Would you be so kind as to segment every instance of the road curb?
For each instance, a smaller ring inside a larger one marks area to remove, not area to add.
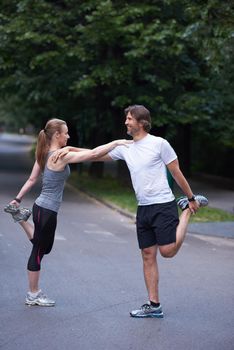
[[[98,202],[108,207],[113,210],[114,210],[123,215],[129,218],[133,221],[135,222],[136,220],[136,215],[131,213],[128,211],[108,201],[104,200],[99,197],[96,196],[92,193],[86,190],[77,188],[73,185],[69,183],[66,183],[66,187],[70,188],[70,189],[86,195],[89,198],[93,199]]]

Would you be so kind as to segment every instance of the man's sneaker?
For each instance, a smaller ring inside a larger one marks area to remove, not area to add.
[[[205,196],[201,195],[195,195],[195,200],[199,203],[199,207],[204,207],[208,205],[208,200]]]
[[[4,208],[4,210],[6,213],[15,214],[19,212],[19,208],[15,205],[9,204]]]
[[[181,197],[177,200],[177,204],[182,211],[188,208],[189,207],[189,203],[188,198],[184,196],[185,197]],[[200,208],[208,205],[208,199],[205,197],[201,195],[195,195],[195,199],[198,203]]]
[[[27,305],[31,305],[31,306],[35,305],[42,306],[51,307],[55,305],[55,301],[50,299],[40,290],[36,296],[34,298],[29,291],[28,294],[27,292],[25,303]]]
[[[150,303],[145,303],[147,304],[142,305],[140,309],[131,311],[130,314],[130,316],[134,317],[143,318],[163,318],[163,313],[161,305],[160,305],[157,307],[152,306]]]
[[[17,213],[12,214],[12,216],[15,222],[27,221],[29,218],[32,212],[30,209],[26,208],[23,208],[19,209]]]

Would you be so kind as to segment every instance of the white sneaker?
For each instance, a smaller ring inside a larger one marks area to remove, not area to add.
[[[142,305],[139,309],[131,311],[130,314],[131,317],[142,318],[162,318],[164,317],[161,305],[160,305],[157,307],[152,306],[150,303],[145,303],[147,304]]]
[[[9,204],[5,207],[4,206],[4,210],[6,213],[15,214],[19,212],[19,208],[15,205]]]
[[[32,212],[30,209],[26,208],[20,208],[17,213],[12,214],[12,216],[15,222],[27,221],[29,218]]]
[[[32,305],[45,306],[50,307],[55,305],[55,301],[50,299],[40,290],[36,296],[34,298],[29,291],[28,294],[27,292],[25,303],[27,305],[29,305],[34,306]]]

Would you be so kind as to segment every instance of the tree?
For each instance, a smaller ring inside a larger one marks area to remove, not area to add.
[[[193,120],[197,99],[192,96],[201,79],[201,62],[195,60],[193,51],[182,37],[185,28],[183,7],[185,2],[163,1],[140,3],[133,1],[89,1],[85,2],[63,1],[28,1],[15,1],[10,5],[5,1],[4,11],[1,17],[1,50],[4,54],[1,66],[1,91],[5,96],[15,94],[21,96],[32,109],[36,109],[37,115],[52,115],[65,110],[71,112],[73,117],[77,101],[90,110],[90,98],[103,116],[108,117],[108,108],[122,108],[135,100],[148,105],[157,115],[157,124],[173,122]],[[191,101],[185,106],[184,101]],[[100,103],[100,96],[104,102]]]
[[[194,20],[188,28],[186,33],[188,36],[189,40],[193,40],[194,44],[205,61],[209,74],[204,84],[204,102],[203,109],[207,116],[202,123],[198,123],[194,133],[194,139],[198,141],[194,146],[195,165],[197,170],[213,174],[234,177],[234,166],[233,162],[234,152],[234,141],[233,137],[234,129],[234,121],[233,117],[234,103],[233,95],[234,83],[234,5],[232,1],[221,1],[211,0],[207,2],[203,1],[196,1],[192,3],[188,10]],[[199,154],[199,159],[196,155]]]
[[[54,1],[38,0],[14,0],[10,2],[2,0],[2,12],[0,16],[0,48],[1,52],[0,71],[0,97],[5,104],[13,98],[21,109],[27,110],[27,120],[32,121],[39,127],[50,117],[61,116],[71,123],[75,135],[79,132],[81,145],[93,146],[123,134],[123,108],[132,103],[144,104],[152,111],[154,128],[164,127],[169,138],[177,136],[175,130],[180,129],[183,135],[190,129],[192,135],[200,129],[202,132],[215,130],[218,139],[221,135],[223,144],[232,146],[233,139],[230,132],[225,130],[223,118],[230,123],[233,104],[232,94],[224,93],[224,89],[230,84],[233,73],[233,42],[231,16],[232,3],[226,0],[221,4],[216,0],[202,1],[174,0],[158,1],[89,0],[85,1],[65,0]],[[177,146],[182,150],[189,149],[189,138],[182,137],[188,143]]]
[[[206,120],[206,128],[202,127],[207,136],[211,134],[215,138],[217,142],[229,147],[234,147],[233,133],[234,131],[234,123],[232,113],[234,109],[234,101],[232,92],[234,87],[234,18],[234,5],[232,1],[223,1],[211,0],[209,1],[196,1],[191,3],[187,10],[193,20],[191,24],[188,26],[185,34],[188,39],[193,41],[195,46],[205,61],[209,74],[204,82],[204,94],[205,95],[204,111],[207,115]]]

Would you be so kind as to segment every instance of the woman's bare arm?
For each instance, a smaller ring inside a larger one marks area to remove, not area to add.
[[[35,161],[32,171],[28,179],[22,187],[18,194],[17,194],[16,198],[20,200],[21,201],[25,194],[30,191],[37,181],[41,173],[41,170],[37,161]],[[13,204],[18,205],[18,202],[14,200],[10,203]]]

